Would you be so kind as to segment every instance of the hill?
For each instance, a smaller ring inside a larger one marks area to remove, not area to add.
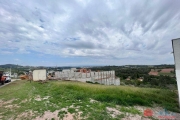
[[[4,65],[0,65],[0,68],[16,68],[21,67],[23,66],[12,64],[6,64]]]
[[[18,80],[0,89],[0,101],[1,105],[0,110],[0,115],[1,119],[47,119],[45,118],[52,119],[99,119],[120,119],[124,118],[131,119],[139,119],[143,118],[143,111],[148,108],[152,110],[157,112],[157,108],[166,108],[167,110],[179,112],[178,104],[177,99],[177,94],[173,91],[163,89],[147,88],[142,88],[123,86],[108,86],[77,82],[63,81],[50,81],[46,83],[42,84],[36,82],[22,81]],[[157,118],[157,116],[152,116]]]

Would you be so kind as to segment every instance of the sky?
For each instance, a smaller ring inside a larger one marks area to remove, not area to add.
[[[36,66],[67,66],[90,65],[145,65],[168,64],[174,64],[174,60],[172,52],[172,46],[171,39],[180,38],[180,0],[99,0],[23,0],[0,0],[0,64],[12,64]]]

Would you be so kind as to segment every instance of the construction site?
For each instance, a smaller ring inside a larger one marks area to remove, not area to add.
[[[117,78],[115,75],[115,71],[91,71],[91,69],[86,69],[84,68],[80,69],[73,68],[69,69],[64,69],[61,71],[48,71],[45,69],[35,70],[24,75],[22,75],[19,77],[23,80],[30,80],[37,81],[42,80],[40,81],[49,80],[64,80],[77,81],[84,82],[95,83],[107,85],[120,85],[120,78]]]
[[[82,69],[70,68],[72,69],[67,69],[63,70],[60,72],[55,72],[55,79],[68,80],[72,80],[84,82],[89,82],[102,84],[107,85],[120,85],[120,79],[115,77],[115,71],[92,71],[89,69]]]

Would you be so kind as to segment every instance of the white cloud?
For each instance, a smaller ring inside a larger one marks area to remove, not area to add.
[[[129,2],[114,0],[116,1],[110,1],[102,0],[98,1],[94,0],[85,1],[81,0],[73,1],[42,1],[13,1],[7,0],[6,2],[0,1],[0,47],[1,51],[6,48],[11,48],[15,50],[10,52],[26,54],[31,52],[29,51],[35,51],[40,53],[58,55],[66,57],[68,56],[87,57],[95,58],[100,57],[111,60],[126,59],[137,59],[141,58],[145,61],[155,59],[163,62],[162,58],[169,60],[171,49],[171,39],[178,37],[180,30],[180,9],[178,5],[180,2],[176,0],[170,2],[166,0],[162,3],[162,1],[136,1]]]
[[[16,61],[20,61],[21,60],[17,58],[13,59]]]

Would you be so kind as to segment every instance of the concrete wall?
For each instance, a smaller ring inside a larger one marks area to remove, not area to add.
[[[115,79],[115,71],[108,71],[94,72],[92,71],[88,73],[77,72],[65,70],[61,72],[55,72],[55,77],[56,79],[71,80],[75,80],[83,82],[89,81],[95,83],[95,82],[106,85],[120,85],[120,79]]]
[[[179,98],[179,107],[180,105],[180,38],[178,39],[172,40],[173,49],[175,61],[176,75],[177,84],[178,88]]]
[[[175,60],[175,62],[176,70],[180,70],[180,39],[175,39],[177,40],[173,40],[174,56]]]
[[[33,73],[33,81],[44,80],[48,79],[47,78],[47,73],[45,69],[43,70],[34,70]]]

